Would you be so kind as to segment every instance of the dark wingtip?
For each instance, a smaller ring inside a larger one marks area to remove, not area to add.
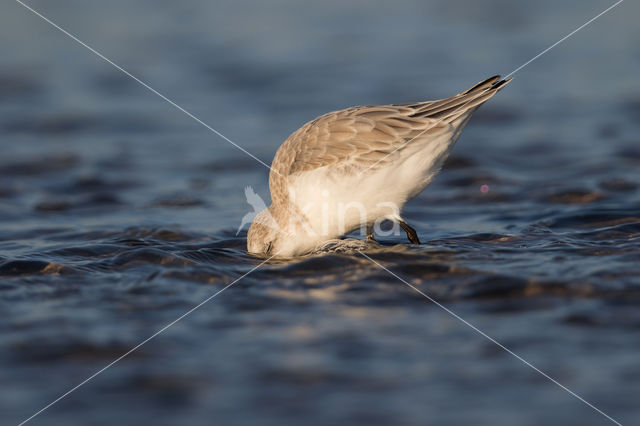
[[[502,80],[498,81],[491,86],[491,90],[499,90],[507,84],[512,80],[512,77],[509,77]]]
[[[499,75],[494,75],[478,83],[469,89],[461,93],[463,94],[467,94],[480,89],[490,88],[494,86],[500,80],[501,76]]]

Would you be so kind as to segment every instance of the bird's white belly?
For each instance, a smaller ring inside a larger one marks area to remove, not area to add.
[[[401,211],[406,202],[421,192],[431,181],[439,169],[450,148],[450,144],[443,144],[429,155],[408,155],[387,166],[365,172],[361,176],[356,172],[349,174],[332,172],[323,167],[303,174],[295,179],[289,186],[292,201],[304,215],[308,224],[307,231],[322,239],[337,238],[367,224],[372,224],[379,219],[399,220]]]

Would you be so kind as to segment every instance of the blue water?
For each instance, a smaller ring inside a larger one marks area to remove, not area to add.
[[[247,185],[268,200],[268,169],[21,6],[10,1],[0,6],[0,308],[1,423],[17,424],[263,261],[245,253],[246,230],[235,236],[241,217],[251,210],[243,194]],[[441,174],[427,190],[406,206],[406,216],[424,243],[419,247],[407,247],[403,237],[389,237],[367,255],[625,425],[639,422],[640,326],[640,35],[638,3],[627,1],[515,74],[514,81],[474,115]],[[308,425],[345,424],[460,425],[606,424],[610,421],[358,253],[327,253],[265,264],[32,420],[32,424],[140,424]],[[495,73],[507,74],[609,6],[610,2],[402,1],[385,4],[359,1],[293,2],[116,1],[101,3],[30,1],[34,8],[268,164],[291,131],[322,113],[354,105],[409,102],[450,96]]]

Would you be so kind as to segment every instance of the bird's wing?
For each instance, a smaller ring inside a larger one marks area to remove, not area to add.
[[[448,129],[456,119],[469,114],[498,91],[509,80],[500,80],[498,75],[480,83],[466,91],[446,99],[410,104],[354,107],[324,115],[306,124],[290,136],[282,145],[277,152],[272,165],[271,181],[327,166],[332,166],[338,169],[363,170],[373,166],[381,166],[392,159],[392,154],[414,140],[426,139]]]
[[[413,110],[406,106],[387,106],[355,107],[322,116],[304,126],[289,137],[277,152],[272,167],[278,173],[288,176],[326,166],[335,166],[346,169],[350,168],[363,169],[373,165],[395,151],[401,148],[404,144],[424,131],[423,136],[442,129],[447,123],[439,123],[435,120],[410,116]],[[430,125],[435,127],[428,130]]]

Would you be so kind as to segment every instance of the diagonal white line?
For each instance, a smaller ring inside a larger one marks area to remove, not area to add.
[[[522,357],[511,350],[460,316],[450,309],[443,305],[433,298],[408,282],[363,252],[358,250],[361,255],[405,284],[417,292],[443,310],[493,343],[555,384],[615,424],[622,426],[622,424],[586,400],[582,397],[541,370]]]
[[[20,0],[15,1],[72,39],[79,44],[86,48],[99,57],[141,85],[173,106],[229,143],[254,159],[261,164],[278,174],[281,174],[274,170],[267,164],[241,146],[237,144],[205,122],[188,111],[178,104],[123,68],[115,63],[107,57],[90,46],[37,11]]]
[[[558,45],[602,16],[624,1],[625,0],[618,0],[618,1],[604,10],[594,17],[559,40],[508,74],[504,78],[505,80],[509,78],[526,66],[554,48]],[[422,135],[429,130],[433,128],[446,119],[443,118],[425,129],[417,135],[404,144],[398,147],[365,169],[358,173],[359,176],[379,163],[397,151]],[[458,107],[461,108],[476,99],[472,99]]]
[[[513,75],[523,68],[531,63],[567,39],[590,24],[594,21],[614,8],[625,0],[620,0],[615,3],[588,21],[565,36],[523,64],[508,74],[504,77],[507,78]]]
[[[263,165],[276,173],[280,174],[261,160],[188,111],[135,76],[121,67],[105,56],[41,14],[20,0],[15,1],[87,49],[167,102]],[[81,382],[19,424],[23,425],[82,386],[181,320],[236,283],[243,278],[263,265],[274,257],[274,255],[256,266],[223,288],[195,306],[119,357]],[[620,423],[530,363],[452,311],[406,281],[364,253],[359,253],[413,289],[445,311],[489,340],[540,374],[614,423],[620,425]],[[549,47],[507,75],[505,79],[511,76],[573,35],[618,5],[625,0],[620,0]],[[410,140],[413,140],[428,130],[431,126]]]
[[[265,260],[242,275],[218,291],[208,297],[187,311],[177,318],[166,325],[120,356],[73,387],[20,423],[18,426],[21,426],[28,422],[81,387],[112,366],[123,359],[172,326],[192,313],[251,273],[272,259],[276,254]]]

